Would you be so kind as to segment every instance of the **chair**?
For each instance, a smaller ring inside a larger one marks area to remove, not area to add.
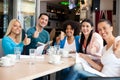
[[[0,39],[0,57],[4,56],[4,54],[2,48],[2,39]]]
[[[50,40],[52,41],[55,36],[56,30],[57,29],[53,28],[50,33]]]

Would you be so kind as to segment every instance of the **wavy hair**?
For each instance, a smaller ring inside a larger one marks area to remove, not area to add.
[[[79,35],[80,31],[80,23],[72,20],[67,20],[62,24],[63,30],[66,34],[66,29],[68,25],[70,25],[72,29],[73,31],[74,29],[74,36]]]
[[[12,19],[9,24],[7,30],[5,34],[5,36],[9,36],[12,30],[12,28],[15,22],[21,23],[20,22],[20,21],[16,19]],[[20,42],[21,42],[22,34],[22,30],[21,33],[17,36],[17,40]],[[21,27],[22,29],[22,26]]]

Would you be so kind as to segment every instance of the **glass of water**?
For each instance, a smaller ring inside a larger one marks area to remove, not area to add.
[[[55,54],[59,54],[60,45],[59,44],[55,44],[57,45],[54,45],[54,48],[56,52],[55,53]]]
[[[14,49],[14,53],[16,56],[16,61],[18,62],[20,59],[21,52],[21,48],[19,47],[15,47]]]
[[[37,49],[29,49],[30,60],[30,64],[34,64],[35,56],[35,50]]]

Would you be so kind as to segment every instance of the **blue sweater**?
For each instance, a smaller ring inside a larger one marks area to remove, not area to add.
[[[22,42],[18,44],[13,41],[9,36],[4,36],[2,40],[2,45],[3,51],[5,55],[10,54],[14,54],[14,48],[16,47],[20,47],[21,49],[21,53],[23,49],[23,44],[24,46],[23,42]]]
[[[80,36],[74,36],[75,40],[76,48],[77,52],[79,52],[80,46],[80,42],[79,42],[80,40]],[[66,36],[64,39],[60,41],[60,48],[64,48],[65,42],[66,40]]]

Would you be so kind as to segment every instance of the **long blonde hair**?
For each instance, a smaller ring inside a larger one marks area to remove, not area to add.
[[[21,23],[20,22],[20,21],[16,19],[12,19],[9,24],[7,30],[5,34],[5,36],[9,36],[12,30],[12,28],[15,22]],[[22,34],[22,30],[21,32],[17,37],[17,41],[21,42]],[[21,27],[22,29],[22,26]]]

